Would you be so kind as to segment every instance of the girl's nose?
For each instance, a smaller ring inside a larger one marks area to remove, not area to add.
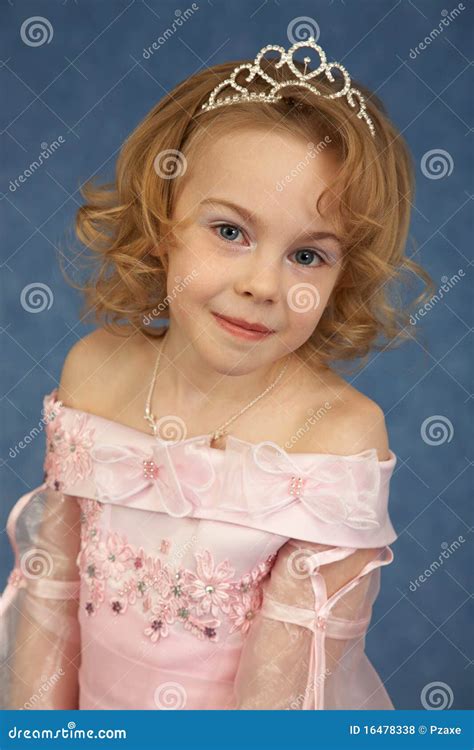
[[[234,288],[237,294],[250,296],[254,297],[256,301],[261,302],[270,301],[275,302],[279,299],[281,282],[281,268],[278,261],[266,261],[256,253],[247,257],[239,270],[238,275],[234,283]]]

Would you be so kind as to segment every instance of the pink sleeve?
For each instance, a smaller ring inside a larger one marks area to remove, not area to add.
[[[379,591],[380,567],[393,561],[393,553],[390,547],[359,549],[325,545],[291,539],[280,549],[270,575],[264,584],[262,608],[257,613],[244,643],[234,686],[236,709],[301,709],[305,710],[394,708],[382,683],[364,652],[365,636],[371,617],[372,605]]]
[[[8,519],[7,530],[15,555],[15,564],[0,600],[0,636],[1,646],[0,689],[0,709],[78,709],[78,683],[77,674],[80,661],[80,638],[78,618],[79,575],[76,561],[80,543],[80,510],[76,498],[64,495],[44,483],[19,499],[13,508]]]

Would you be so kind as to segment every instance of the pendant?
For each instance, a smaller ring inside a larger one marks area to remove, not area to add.
[[[219,430],[214,433],[211,434],[210,441],[210,445],[211,447],[215,447],[213,444],[226,434],[226,430]]]
[[[222,430],[217,430],[216,432],[212,433],[211,441],[213,442],[213,441],[217,440],[221,437],[226,433],[226,430],[224,429],[220,429]]]

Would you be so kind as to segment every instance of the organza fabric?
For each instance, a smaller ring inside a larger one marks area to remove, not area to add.
[[[350,456],[286,452],[270,440],[254,445],[228,435],[224,451],[211,447],[207,434],[171,443],[99,416],[64,406],[53,392],[44,397],[47,441],[43,483],[16,501],[7,523],[16,562],[0,601],[1,669],[1,708],[203,710],[276,709],[297,710],[394,708],[381,680],[363,649],[380,583],[380,569],[394,560],[390,544],[397,538],[388,514],[389,483],[397,458],[391,450],[389,460],[379,462],[375,448]]]
[[[15,566],[10,575],[7,587],[0,601],[0,632],[1,654],[0,703],[2,708],[47,709],[78,708],[78,670],[80,663],[80,634],[78,618],[78,606],[80,581],[76,561],[80,536],[79,508],[74,498],[67,497],[44,484],[21,497],[10,516],[7,529],[16,557]]]
[[[364,652],[366,631],[371,619],[372,606],[380,588],[380,567],[390,563],[393,558],[390,548],[356,550],[290,540],[280,550],[268,580],[264,582],[263,602],[243,647],[235,682],[236,708],[250,710],[276,709],[281,710],[316,709],[393,709],[392,702]]]

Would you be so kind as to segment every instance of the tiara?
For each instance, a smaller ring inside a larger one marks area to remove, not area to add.
[[[211,93],[207,102],[201,108],[206,111],[237,102],[263,101],[268,102],[276,102],[284,97],[276,93],[285,87],[294,86],[305,88],[324,98],[333,99],[345,96],[351,108],[359,106],[357,117],[366,121],[372,135],[375,136],[375,128],[366,110],[365,99],[359,90],[351,87],[351,80],[348,72],[342,64],[337,62],[328,63],[325,52],[315,41],[314,37],[310,36],[307,40],[295,43],[287,50],[278,45],[267,45],[260,50],[255,58],[253,64],[245,63],[236,67],[229,78],[218,84]],[[278,82],[271,78],[260,66],[260,61],[269,50],[280,52],[280,58],[276,64],[276,68],[280,68],[286,63],[296,78],[282,82]],[[324,72],[328,80],[332,83],[336,80],[331,71],[336,68],[342,72],[345,86],[331,94],[323,94],[314,86],[309,83],[314,77]],[[293,57],[296,50],[303,47],[310,48],[316,51],[321,59],[318,69],[305,73],[311,58],[306,56],[304,60],[305,66],[303,74],[294,64]],[[248,89],[236,82],[236,77],[241,70],[247,70],[248,74],[245,80],[250,83],[257,75],[273,86],[268,93],[250,93]],[[217,95],[228,86],[239,93],[216,100]]]

